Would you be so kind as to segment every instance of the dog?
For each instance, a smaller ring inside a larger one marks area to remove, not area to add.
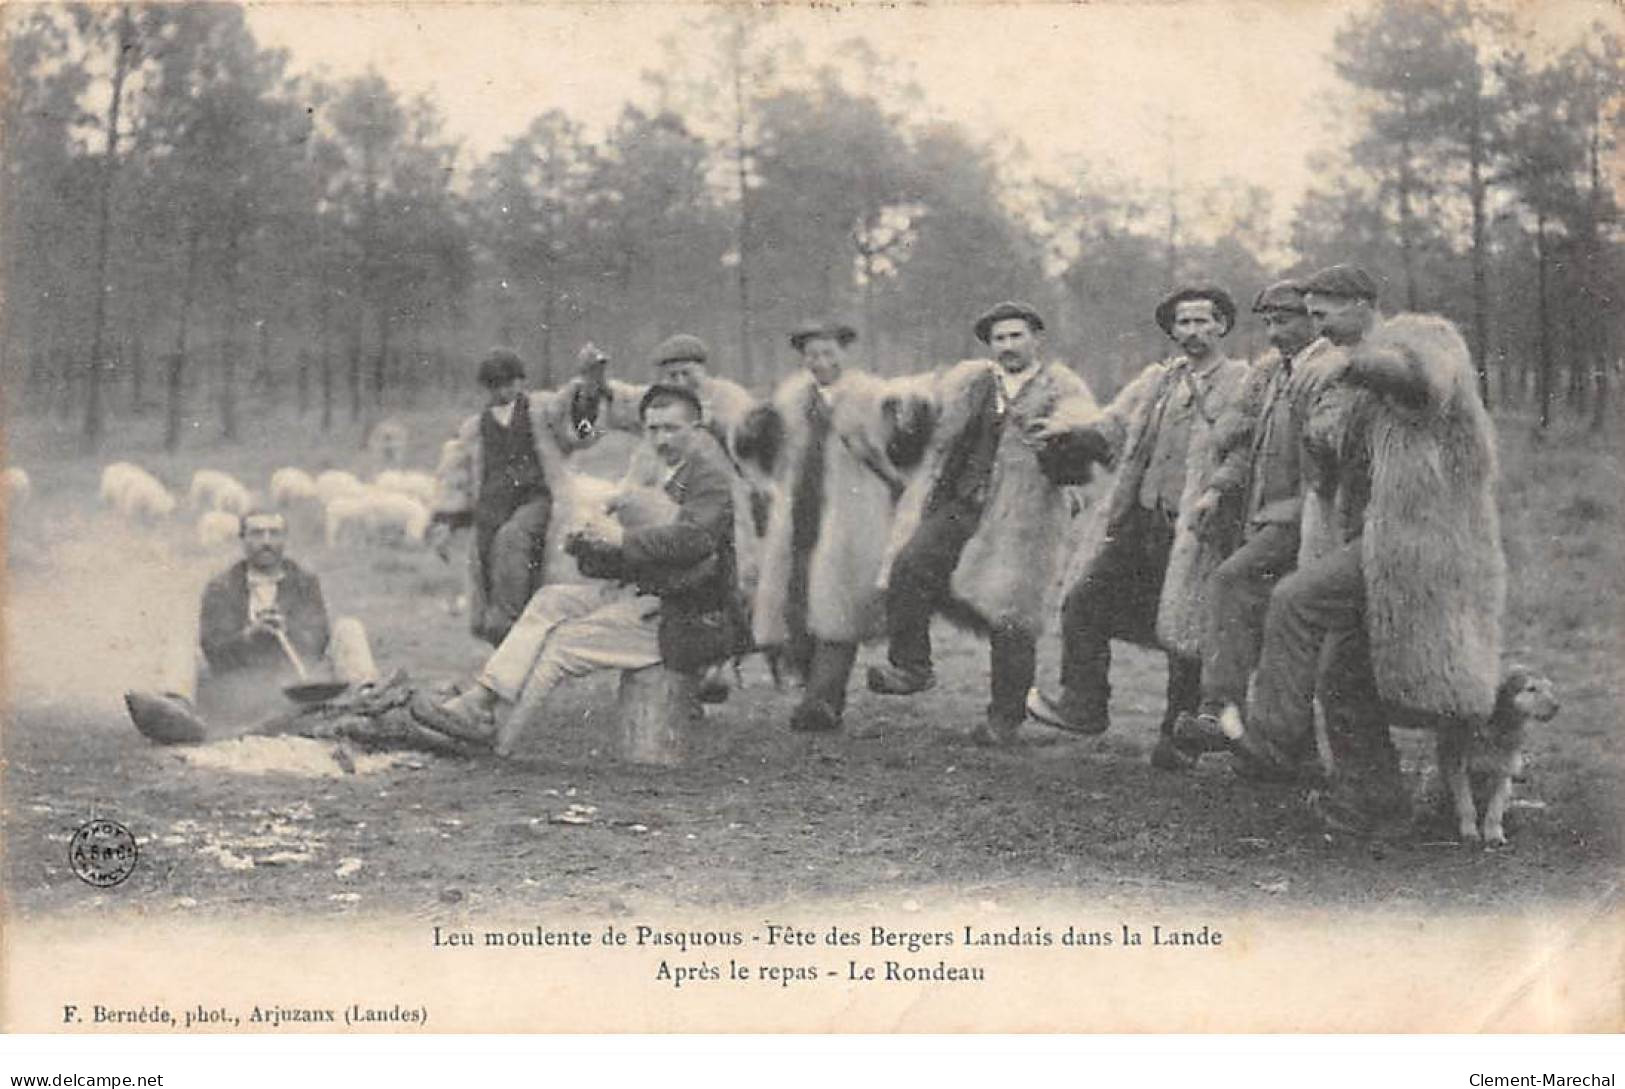
[[[1530,722],[1549,722],[1561,709],[1552,681],[1525,666],[1510,665],[1498,687],[1494,708],[1488,719],[1463,726],[1441,728],[1437,731],[1436,749],[1439,771],[1453,806],[1459,837],[1465,843],[1482,841],[1494,847],[1506,844],[1503,820],[1514,777],[1521,773],[1525,728]],[[1484,799],[1481,833],[1476,799]]]

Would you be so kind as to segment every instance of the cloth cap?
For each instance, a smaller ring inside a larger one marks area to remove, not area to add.
[[[691,407],[696,420],[703,418],[703,408],[697,395],[687,387],[656,383],[647,389],[639,403],[639,420],[643,419],[652,404],[658,401],[680,400]]]
[[[1011,319],[1019,319],[1025,321],[1034,333],[1042,332],[1045,327],[1042,318],[1032,307],[1020,302],[1006,301],[998,304],[977,319],[974,326],[974,331],[977,338],[985,344],[990,342],[991,329],[998,322]]]
[[[1304,294],[1315,294],[1333,297],[1363,299],[1375,301],[1379,294],[1376,282],[1364,269],[1350,265],[1333,265],[1316,273],[1301,285]]]
[[[858,334],[852,326],[844,322],[830,320],[805,322],[799,325],[790,333],[789,340],[792,348],[799,352],[803,350],[807,342],[814,339],[831,339],[844,348],[858,339]]]
[[[1265,287],[1257,295],[1252,306],[1252,312],[1281,311],[1306,315],[1307,310],[1301,285],[1297,281],[1283,280]]]
[[[706,363],[708,356],[707,346],[699,337],[689,334],[681,333],[670,336],[658,345],[653,354],[653,364],[658,367],[666,364],[682,362],[693,362]]]
[[[1178,288],[1157,305],[1154,316],[1157,323],[1167,335],[1172,336],[1173,323],[1177,306],[1182,301],[1206,300],[1212,303],[1224,325],[1224,330],[1220,335],[1226,335],[1234,326],[1237,312],[1235,304],[1230,295],[1221,288],[1211,285],[1189,285]]]

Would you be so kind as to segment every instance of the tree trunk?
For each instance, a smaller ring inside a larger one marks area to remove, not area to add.
[[[358,313],[350,350],[348,381],[350,404],[350,418],[352,422],[358,421],[362,415],[363,359],[362,361],[363,339],[361,326],[362,316]]]
[[[379,342],[374,360],[373,373],[373,401],[376,408],[383,408],[392,333],[392,322],[387,308],[381,308],[378,317]]]
[[[137,330],[132,340],[129,353],[131,381],[131,405],[133,413],[140,414],[144,408],[144,345],[141,333]]]
[[[1552,363],[1548,290],[1548,262],[1545,214],[1540,212],[1537,216],[1536,250],[1537,262],[1537,304],[1538,368],[1536,380],[1539,413],[1538,427],[1543,433],[1550,424],[1551,380]]]
[[[227,442],[235,442],[239,440],[237,374],[237,337],[240,321],[239,273],[240,257],[240,241],[234,228],[227,242],[224,272],[225,309],[225,324],[222,332],[219,374],[219,405],[221,417],[221,437]]]
[[[741,382],[748,385],[754,376],[752,353],[752,329],[748,253],[752,235],[751,201],[748,183],[748,150],[746,146],[746,121],[744,24],[740,22],[733,60],[733,88],[735,111],[735,128],[736,172],[739,201],[737,232],[737,286],[740,314],[740,336],[739,373]],[[748,16],[741,11],[741,20]]]
[[[333,380],[332,353],[325,336],[319,346],[319,376],[321,395],[321,429],[324,434],[331,431],[333,419]]]
[[[182,285],[182,296],[174,350],[168,361],[166,377],[166,409],[165,450],[170,453],[178,449],[182,424],[185,362],[188,349],[189,328],[197,277],[201,228],[193,223],[188,229],[186,262]]]
[[[1475,85],[1468,143],[1469,167],[1469,192],[1472,216],[1471,233],[1471,257],[1473,304],[1473,352],[1481,398],[1486,408],[1491,405],[1488,358],[1489,354],[1489,315],[1485,205],[1487,187],[1483,177],[1482,100],[1479,90]]]
[[[1400,244],[1407,310],[1414,312],[1420,308],[1414,256],[1414,215],[1411,200],[1414,183],[1411,168],[1411,154],[1409,140],[1400,142],[1400,161],[1398,165],[1398,177],[1397,196],[1400,220]],[[1406,105],[1407,127],[1409,124],[1409,102],[1407,98]]]
[[[122,94],[135,44],[133,39],[135,30],[128,5],[120,8],[116,37],[116,51],[110,102],[105,129],[105,156],[99,185],[91,349],[88,363],[83,434],[84,449],[93,452],[98,448],[104,428],[103,409],[101,399],[101,369],[106,317],[107,273],[110,246],[112,193],[117,163]]]

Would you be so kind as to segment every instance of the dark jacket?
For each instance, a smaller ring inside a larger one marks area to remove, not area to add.
[[[636,584],[641,592],[661,597],[658,643],[664,665],[678,671],[695,671],[747,649],[748,633],[738,583],[734,543],[733,474],[717,443],[697,440],[689,457],[664,488],[679,505],[678,517],[671,523],[627,531],[619,548],[605,549],[578,542],[572,547],[583,575],[615,579]]]
[[[241,560],[209,582],[203,594],[200,622],[200,642],[211,671],[217,674],[244,669],[280,670],[289,663],[278,641],[267,632],[249,634],[247,560]],[[329,624],[318,577],[285,560],[283,577],[278,586],[276,603],[285,620],[287,636],[308,666],[314,665],[325,653],[329,639]]]

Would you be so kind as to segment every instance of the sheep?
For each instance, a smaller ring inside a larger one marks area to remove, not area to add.
[[[277,469],[270,477],[269,492],[272,503],[279,508],[284,508],[300,501],[315,500],[319,497],[315,480],[303,470],[291,467]]]
[[[362,494],[366,488],[354,474],[341,470],[326,470],[317,476],[314,483],[317,494],[324,506],[342,496]]]
[[[252,508],[253,502],[251,494],[246,487],[229,474],[217,470],[203,469],[195,472],[192,478],[188,494],[188,502],[193,508],[226,511],[240,516]]]
[[[352,527],[359,530],[362,539],[375,543],[403,540],[414,545],[422,545],[430,520],[430,513],[427,507],[410,496],[379,489],[370,489],[359,493],[340,495],[326,505],[325,528],[327,546],[333,547],[350,536]]]
[[[30,477],[26,471],[19,467],[9,467],[5,470],[4,481],[4,487],[8,506],[18,506],[27,502],[31,495],[32,490]]]
[[[175,511],[176,500],[157,479],[138,467],[128,463],[115,463],[104,470],[101,489],[102,499],[114,508],[119,515],[128,520],[154,520],[167,517]]]
[[[219,510],[209,510],[200,514],[196,528],[198,544],[205,548],[212,548],[228,544],[240,537],[240,520],[238,516],[227,511]]]
[[[408,495],[429,507],[435,502],[437,486],[434,476],[425,472],[397,470],[392,469],[379,472],[372,483],[375,488]]]

